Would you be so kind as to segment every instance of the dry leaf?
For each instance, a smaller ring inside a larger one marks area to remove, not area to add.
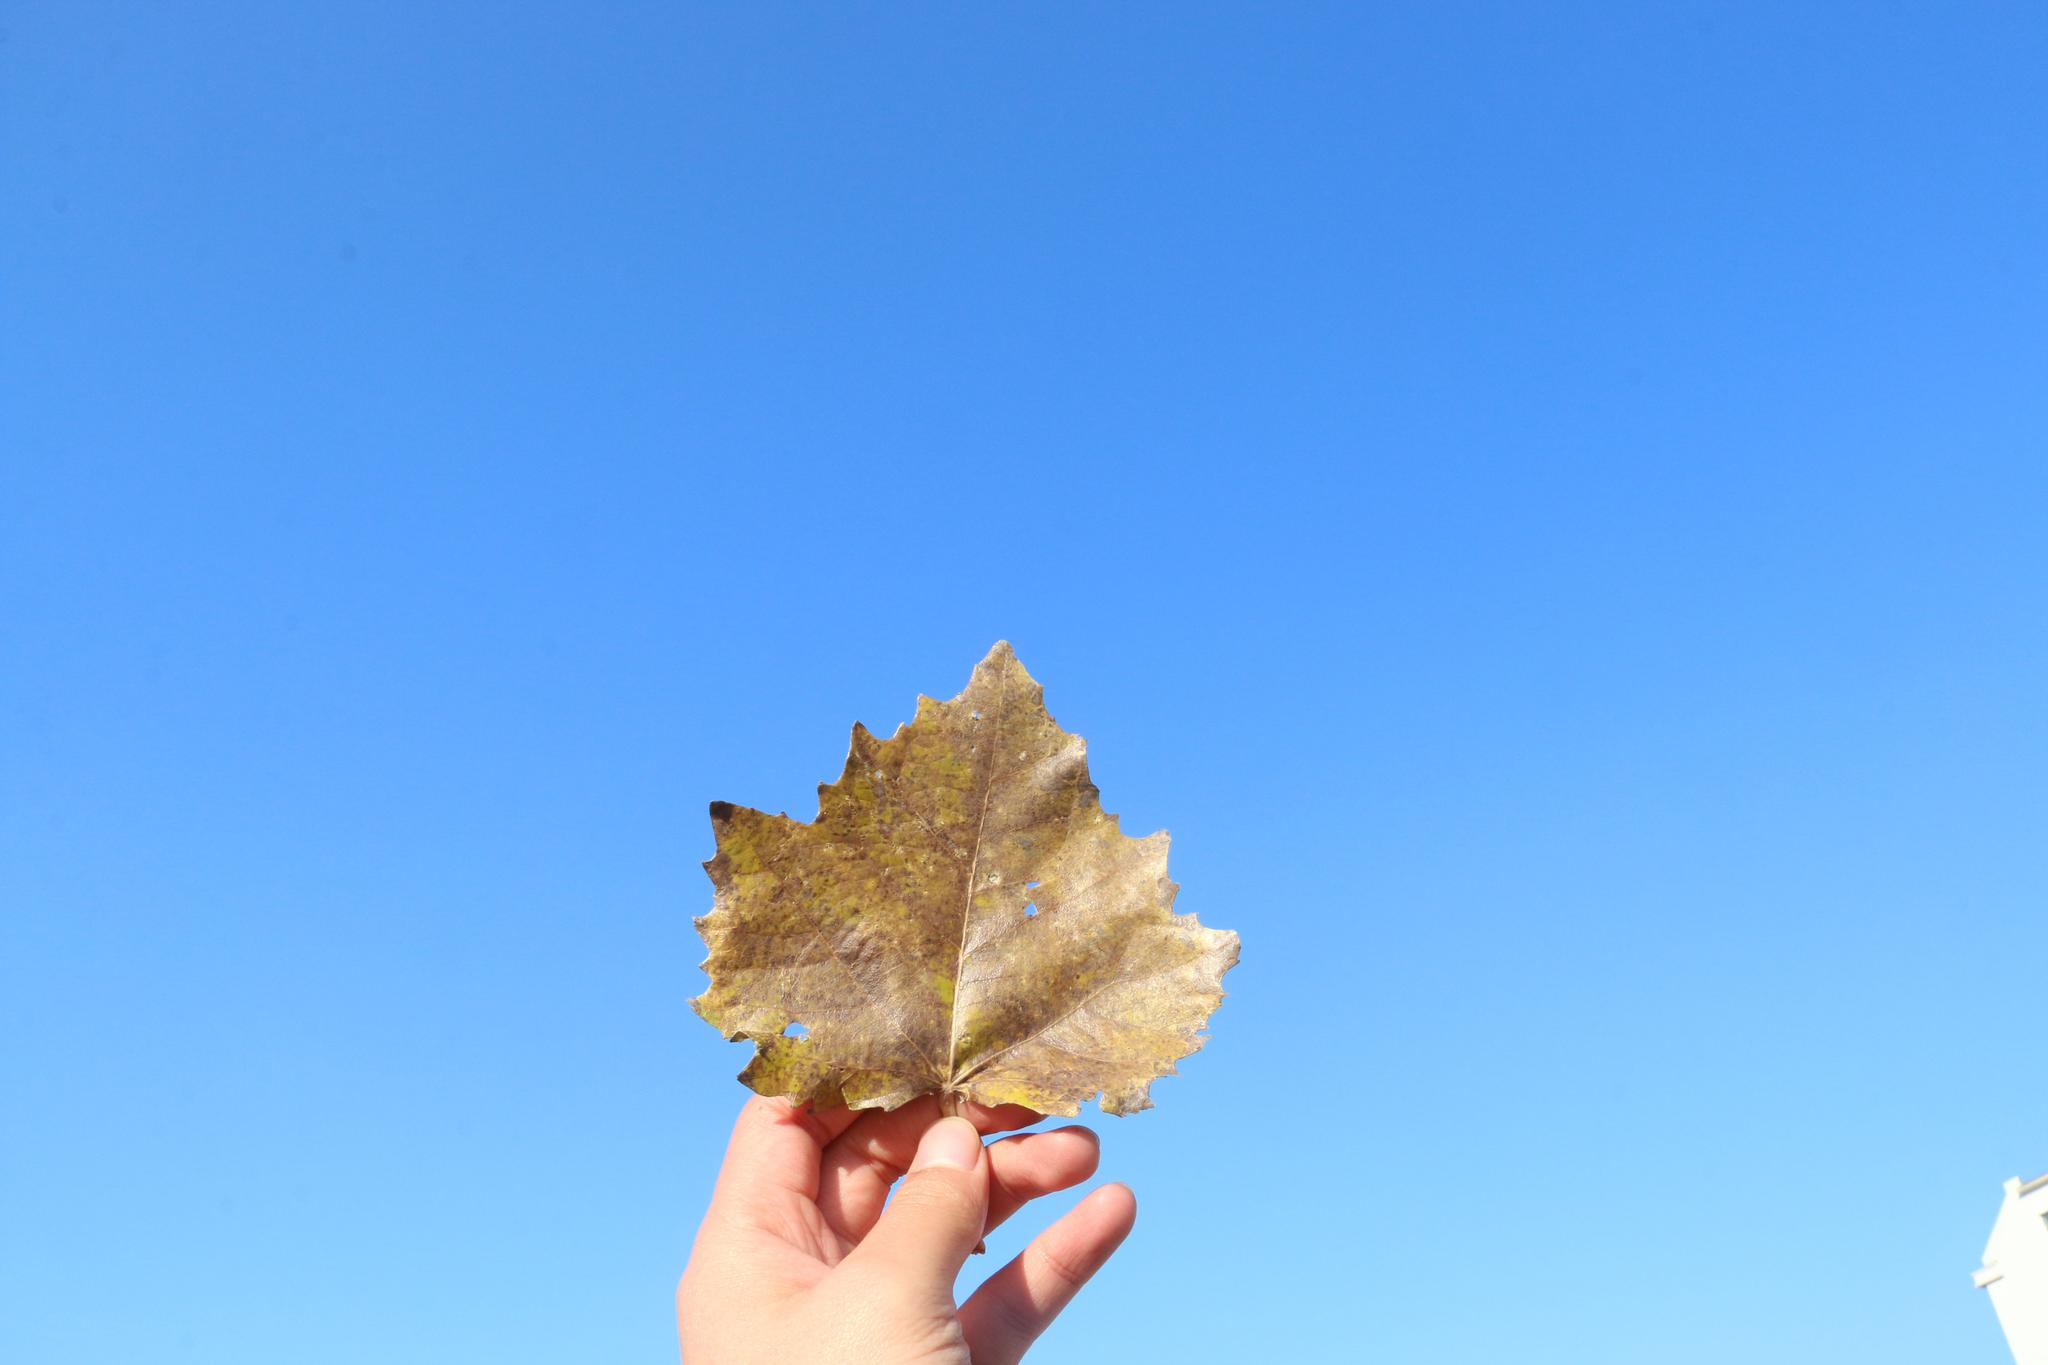
[[[820,1104],[892,1108],[926,1094],[1070,1115],[1100,1091],[1102,1109],[1117,1115],[1149,1107],[1149,1084],[1203,1044],[1202,1026],[1222,998],[1221,976],[1238,958],[1238,937],[1170,911],[1177,886],[1167,878],[1167,833],[1130,838],[1101,807],[1080,739],[1060,729],[1008,644],[998,643],[952,702],[920,698],[915,720],[884,742],[856,724],[843,776],[820,790],[820,816],[811,824],[721,802],[710,807],[719,852],[706,866],[716,889],[713,911],[696,922],[709,948],[710,987],[692,1005],[728,1038],[752,1040],[758,1051],[740,1078],[760,1093]]]

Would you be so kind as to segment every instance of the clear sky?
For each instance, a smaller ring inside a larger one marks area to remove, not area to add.
[[[885,734],[1007,636],[1090,749],[1106,802],[1134,832],[1170,828],[1182,906],[1244,941],[1211,1042],[1139,1117],[1104,1120],[1105,1170],[1140,1194],[1135,1238],[1039,1349],[1045,1361],[1300,1359],[1584,1365],[1997,1365],[2004,1347],[1971,1272],[2008,1176],[2048,1171],[2042,956],[2048,857],[2048,15],[2025,3],[1473,5],[118,4],[16,0],[0,23],[0,1285],[0,1357],[23,1362],[667,1362],[673,1286],[734,1107],[743,1052],[691,1017],[713,798],[810,815],[857,719]]]

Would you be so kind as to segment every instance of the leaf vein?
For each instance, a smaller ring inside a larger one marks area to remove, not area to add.
[[[1195,964],[1207,955],[1208,949],[1199,949],[1182,960],[1135,975],[1112,974],[1111,978],[1064,1013],[999,1049],[985,1056],[959,1078],[963,1082],[979,1074],[998,1058],[1026,1044],[1042,1038],[1044,1034],[1064,1023],[1089,1006],[1102,995],[1114,989],[1153,979]],[[1118,962],[1128,955],[1128,945],[1125,952],[1119,955]],[[1060,1047],[1059,1043],[1047,1040],[1049,1046]]]

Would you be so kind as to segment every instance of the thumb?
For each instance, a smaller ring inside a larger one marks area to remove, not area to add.
[[[925,1132],[903,1183],[889,1201],[877,1225],[848,1259],[893,1276],[903,1276],[935,1286],[949,1297],[953,1280],[984,1234],[987,1211],[988,1165],[978,1131],[967,1119],[946,1116]]]

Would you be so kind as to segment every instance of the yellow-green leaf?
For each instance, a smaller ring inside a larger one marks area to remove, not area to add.
[[[719,851],[706,867],[716,890],[712,912],[696,922],[709,948],[710,987],[692,1005],[728,1038],[751,1040],[758,1050],[740,1078],[760,1093],[827,1105],[892,1108],[924,1094],[1070,1115],[1099,1092],[1104,1111],[1119,1114],[1150,1107],[1149,1085],[1203,1043],[1202,1027],[1223,996],[1220,977],[1238,960],[1238,936],[1173,913],[1165,831],[1134,839],[1101,806],[1080,738],[1062,731],[1044,707],[1042,690],[1002,642],[977,666],[965,691],[948,703],[920,697],[914,721],[884,741],[857,724],[840,780],[820,788],[820,815],[812,824],[720,802],[710,808]]]

